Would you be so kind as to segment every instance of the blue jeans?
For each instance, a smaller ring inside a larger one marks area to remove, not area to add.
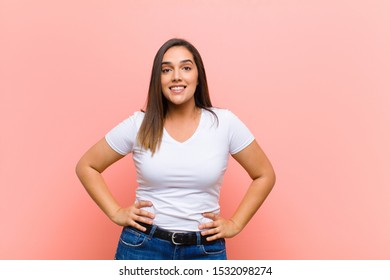
[[[154,237],[153,236],[156,226],[154,225],[150,233],[146,234],[132,227],[124,227],[120,237],[115,257],[118,260],[226,260],[227,258],[226,253],[225,240],[223,239],[216,240],[215,242],[205,245],[200,243],[200,233],[197,233],[198,237],[198,244],[194,245],[174,245],[172,242]]]

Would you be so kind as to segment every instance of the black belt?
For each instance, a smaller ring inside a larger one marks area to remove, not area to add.
[[[202,245],[214,243],[216,240],[212,241],[208,241],[205,239],[209,236],[201,236],[200,233],[194,232],[173,232],[165,230],[162,229],[157,227],[154,232],[153,235],[154,237],[172,242],[175,245],[197,245],[198,243],[198,233],[200,236],[200,242]],[[153,227],[150,224],[138,223],[147,229],[142,233],[146,234],[150,234],[151,231]]]

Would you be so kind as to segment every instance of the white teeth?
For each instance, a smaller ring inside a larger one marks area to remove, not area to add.
[[[180,91],[184,89],[184,86],[178,86],[176,87],[171,87],[171,90],[176,91]]]

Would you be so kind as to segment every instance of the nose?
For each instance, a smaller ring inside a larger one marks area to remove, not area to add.
[[[180,70],[175,70],[173,71],[172,80],[174,82],[181,81],[181,77]]]

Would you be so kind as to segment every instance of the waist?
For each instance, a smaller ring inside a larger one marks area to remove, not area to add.
[[[139,223],[147,229],[143,233],[152,237],[168,241],[175,245],[201,245],[212,244],[217,240],[211,241],[207,241],[207,236],[202,236],[199,231],[189,232],[179,232],[166,230],[158,227],[154,225],[150,225],[142,223]]]
[[[190,201],[183,201],[183,197],[177,197],[168,199],[164,199],[164,196],[158,197],[153,196],[153,194],[137,192],[136,200],[140,201],[144,200],[153,202],[153,206],[147,207],[143,207],[142,209],[155,215],[153,222],[156,225],[160,228],[170,231],[178,231],[195,232],[199,230],[198,228],[200,224],[206,223],[212,221],[209,219],[204,217],[202,213],[212,212],[218,214],[220,209],[219,204],[210,201],[206,201],[202,199],[194,198]]]

